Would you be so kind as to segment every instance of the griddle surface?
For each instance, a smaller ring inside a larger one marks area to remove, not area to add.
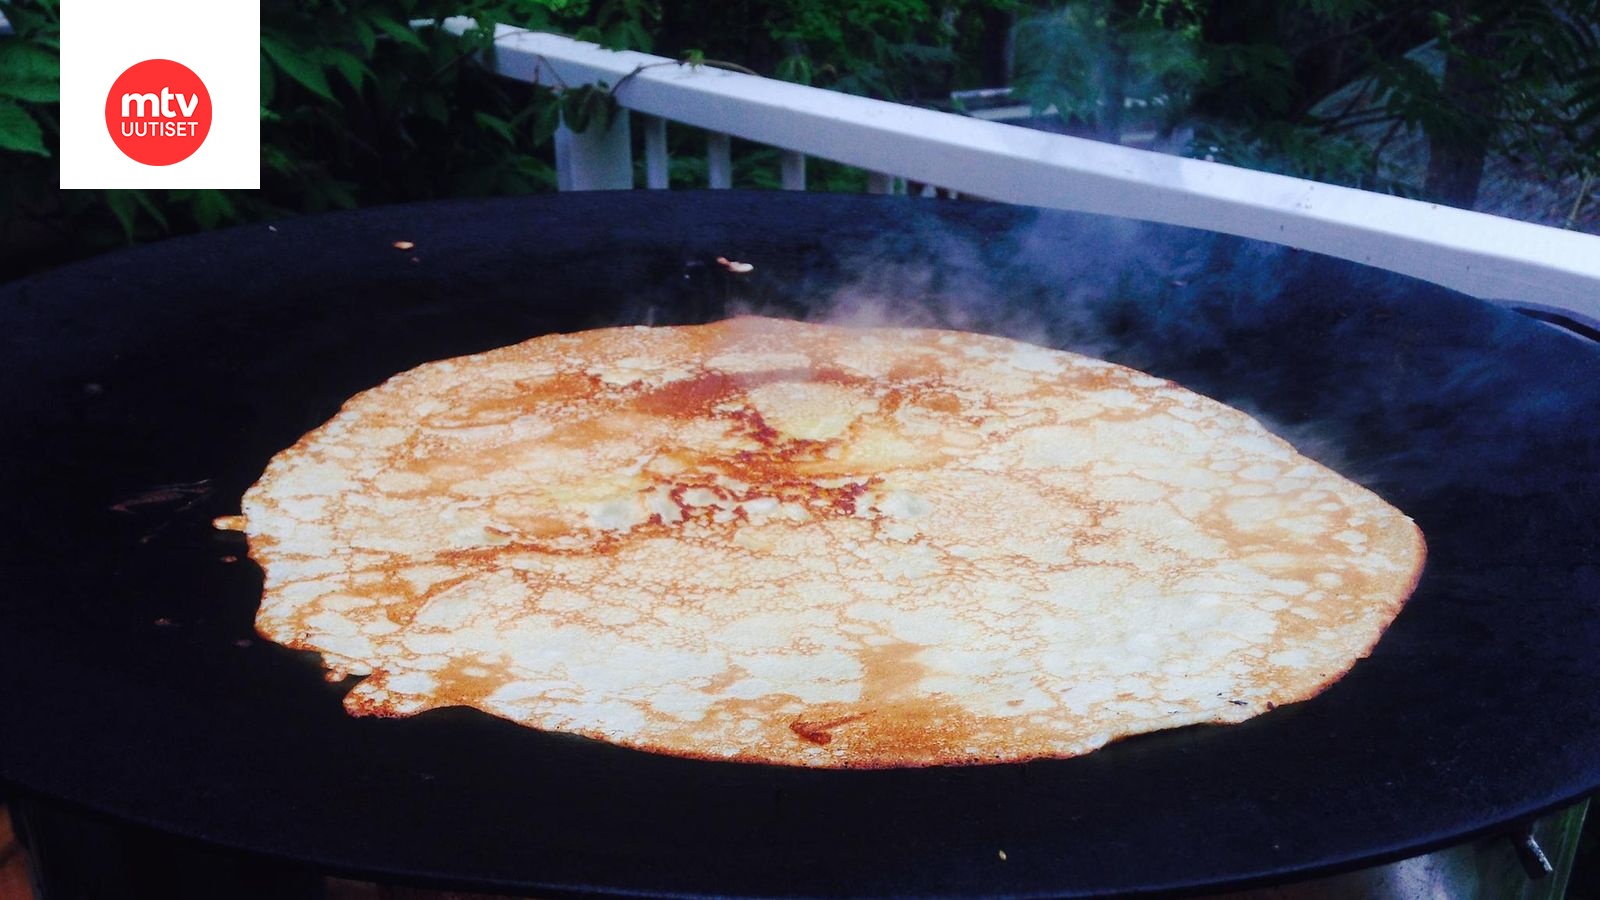
[[[1587,794],[1600,785],[1600,351],[1545,324],[1408,279],[1316,256],[1193,231],[979,204],[836,195],[634,192],[441,203],[297,219],[144,246],[0,288],[0,776],[26,790],[179,834],[350,872],[468,887],[735,894],[1080,893],[1239,884],[1376,861],[1434,847]],[[679,760],[528,730],[460,708],[393,720],[348,718],[314,658],[253,637],[260,578],[237,538],[212,531],[273,454],[331,415],[346,397],[412,365],[552,332],[623,322],[688,322],[744,310],[794,316],[833,313],[963,327],[1097,352],[1259,414],[1306,452],[1373,488],[1420,523],[1431,552],[1417,593],[1369,658],[1322,696],[1233,727],[1197,727],[1136,737],[1079,759],[947,770],[815,771]],[[738,278],[714,265],[719,254],[757,266]]]

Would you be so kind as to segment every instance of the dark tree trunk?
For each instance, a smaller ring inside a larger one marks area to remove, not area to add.
[[[1013,31],[1017,20],[1016,11],[988,8],[981,11],[982,36],[980,54],[980,64],[982,84],[987,87],[1002,87],[1011,85],[1013,52]]]
[[[1288,117],[1297,120],[1306,116],[1315,104],[1334,92],[1350,80],[1348,69],[1344,59],[1346,44],[1341,41],[1328,41],[1314,46],[1295,60],[1293,69],[1296,83],[1300,88],[1288,112]]]
[[[1461,34],[1456,41],[1455,51],[1446,56],[1443,78],[1443,91],[1446,109],[1441,123],[1427,132],[1429,155],[1424,191],[1431,200],[1453,206],[1471,209],[1476,204],[1490,143],[1495,131],[1494,117],[1497,111],[1492,102],[1493,90],[1470,64],[1468,60],[1492,58],[1494,48],[1483,28]],[[1452,16],[1456,23],[1465,21],[1465,3],[1459,0],[1453,5]]]
[[[1106,53],[1105,84],[1102,99],[1104,106],[1098,122],[1097,135],[1100,140],[1113,143],[1120,143],[1125,128],[1128,85],[1132,72],[1129,50],[1121,37],[1121,30],[1134,21],[1141,11],[1143,0],[1113,0],[1110,8],[1114,26]]]
[[[1429,136],[1429,162],[1424,189],[1427,196],[1434,201],[1452,206],[1469,209],[1475,206],[1481,184],[1487,152],[1487,141],[1470,139],[1452,140],[1435,136]]]
[[[1236,45],[1275,44],[1284,36],[1280,28],[1281,9],[1283,5],[1279,0],[1230,0],[1205,5],[1201,23],[1201,40],[1205,46],[1226,48]],[[1250,118],[1266,111],[1254,109],[1238,90],[1238,83],[1232,80],[1214,83],[1206,79],[1193,99],[1193,114],[1225,121]]]
[[[1279,36],[1279,17],[1281,5],[1277,0],[1234,0],[1234,2],[1215,3],[1207,7],[1201,26],[1203,39],[1210,44],[1247,44],[1275,41]]]

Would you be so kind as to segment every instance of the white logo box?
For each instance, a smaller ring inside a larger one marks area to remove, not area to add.
[[[61,3],[61,134],[60,175],[62,188],[260,188],[260,0],[67,0]],[[173,165],[148,166],[127,157],[115,144],[106,125],[105,106],[114,81],[131,66],[148,59],[170,59],[189,67],[202,79],[212,100],[213,120],[205,141],[193,155]]]

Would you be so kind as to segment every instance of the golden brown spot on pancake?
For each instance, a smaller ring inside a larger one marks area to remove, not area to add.
[[[734,375],[712,372],[703,372],[692,377],[669,382],[659,387],[643,392],[634,399],[632,404],[635,409],[648,414],[679,418],[690,418],[706,415],[712,407],[722,402],[739,388],[739,379]]]
[[[498,666],[486,666],[479,662],[468,659],[452,659],[444,668],[434,673],[437,685],[433,692],[440,706],[481,706],[503,683],[497,673]]]
[[[592,374],[573,372],[561,372],[545,378],[535,379],[520,379],[513,382],[519,393],[517,399],[523,409],[535,403],[581,400],[594,394],[601,385],[600,379]]]
[[[944,371],[937,357],[932,354],[920,354],[907,358],[894,360],[886,374],[886,380],[890,382],[915,381],[938,376]]]
[[[851,713],[846,706],[821,707],[788,727],[804,740],[821,745],[832,743],[837,736],[849,741],[848,754],[865,764],[890,764],[909,753],[936,758],[963,759],[971,755],[964,749],[980,729],[974,716],[946,698],[922,693],[919,686],[928,669],[915,660],[924,647],[904,641],[885,645],[864,647],[856,654],[862,665],[862,696]]]
[[[834,739],[831,730],[852,722],[859,721],[865,717],[865,712],[844,716],[821,722],[809,722],[798,719],[790,723],[789,728],[803,740],[820,745],[826,745]]]
[[[899,641],[888,644],[864,647],[858,654],[863,670],[863,697],[866,702],[886,702],[914,694],[916,686],[928,670],[915,659],[924,648],[920,645]]]
[[[961,404],[959,398],[953,394],[936,391],[929,391],[921,394],[917,397],[916,404],[936,412],[955,414],[961,412]]]
[[[814,368],[789,368],[746,373],[730,373],[701,371],[690,377],[670,381],[660,386],[642,391],[631,400],[632,408],[649,414],[675,418],[690,418],[706,416],[718,405],[739,394],[764,385],[781,382],[802,382],[859,385],[866,379],[847,373],[836,367],[821,366]]]
[[[709,695],[716,695],[725,691],[743,678],[748,677],[748,670],[733,664],[712,678],[701,690]]]

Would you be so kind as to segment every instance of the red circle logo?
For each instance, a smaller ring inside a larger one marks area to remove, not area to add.
[[[108,95],[105,108],[106,124],[112,139],[125,155],[142,164],[154,166],[172,165],[191,156],[205,140],[212,122],[212,106],[208,91],[198,75],[182,64],[166,59],[152,59],[135,64],[116,79]]]

